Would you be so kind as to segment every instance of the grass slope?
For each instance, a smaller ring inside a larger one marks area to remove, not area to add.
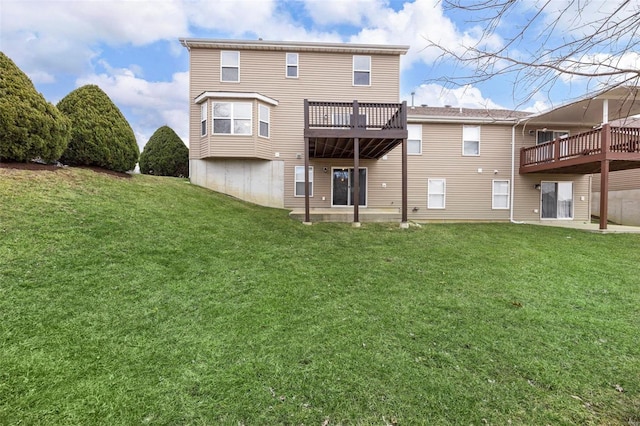
[[[431,225],[402,231],[395,225],[367,224],[356,230],[348,224],[316,224],[309,228],[289,219],[285,211],[256,207],[191,185],[180,179],[139,176],[123,179],[75,169],[41,172],[0,169],[0,424],[484,424],[638,424],[640,420],[640,299],[638,270],[640,237],[636,235],[598,235],[563,229],[504,224]]]

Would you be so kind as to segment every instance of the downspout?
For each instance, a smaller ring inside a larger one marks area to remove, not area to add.
[[[512,126],[511,143],[511,174],[510,209],[510,222],[516,224],[522,224],[525,222],[519,221],[515,221],[513,216],[514,212],[515,188],[515,129],[519,122],[517,122]]]

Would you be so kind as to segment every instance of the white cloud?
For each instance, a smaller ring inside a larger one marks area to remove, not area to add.
[[[81,77],[76,82],[79,87],[88,84],[98,85],[112,100],[120,108],[130,112],[127,117],[135,132],[139,146],[143,147],[156,129],[164,125],[169,125],[188,145],[188,109],[189,105],[188,96],[188,89],[189,81],[188,72],[180,72],[173,74],[171,81],[165,82],[153,82],[142,79],[131,69],[127,68],[117,69],[111,68],[108,64],[102,63],[107,72],[99,74],[92,74]]]
[[[211,29],[239,36],[249,32],[254,32],[261,36],[259,32],[267,23],[272,26],[280,25],[274,19],[276,4],[276,0],[232,0],[215,1],[207,0],[187,0],[183,2],[190,23],[200,28]]]
[[[621,55],[613,55],[606,53],[600,53],[585,55],[578,58],[571,58],[566,63],[566,67],[570,72],[596,75],[594,74],[610,72],[618,70],[622,71],[629,70],[633,72],[627,73],[623,73],[611,76],[596,77],[596,82],[602,85],[608,85],[625,79],[637,74],[640,69],[640,53],[634,51],[632,52],[626,52]],[[566,83],[585,82],[589,77],[570,74],[560,74],[559,77]]]
[[[431,42],[462,55],[468,47],[480,43],[481,30],[475,27],[463,32],[459,30],[451,19],[444,15],[441,0],[417,0],[411,3],[405,3],[402,9],[395,11],[390,8],[378,9],[375,14],[369,15],[370,23],[368,27],[364,28],[357,34],[351,38],[351,42],[383,44],[399,44],[410,45],[411,48],[403,60],[403,68],[407,68],[418,61],[430,64],[440,58],[441,50],[429,46]],[[484,41],[485,45],[496,47],[501,45],[501,39],[496,35]]]
[[[95,0],[90,1],[36,0],[2,0],[2,12],[0,16],[0,48],[26,72],[32,74],[46,69],[52,74],[60,73],[79,74],[91,70],[91,61],[100,55],[100,45],[116,46],[121,45],[143,45],[164,39],[174,39],[189,32],[184,9],[181,2],[176,0],[150,1],[117,1]]]
[[[415,106],[426,105],[435,107],[449,105],[454,107],[473,108],[503,109],[505,108],[497,104],[490,99],[483,96],[480,89],[469,85],[452,89],[436,84],[421,84],[415,91],[414,102]],[[412,101],[410,94],[406,94],[402,97],[410,106]]]
[[[377,14],[384,10],[388,10],[388,1],[384,0],[354,0],[350,1],[338,0],[304,0],[303,2],[306,9],[315,24],[322,25],[348,24],[357,26],[364,24]]]

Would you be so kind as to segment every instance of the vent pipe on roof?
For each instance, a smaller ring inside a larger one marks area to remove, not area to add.
[[[411,92],[411,96],[412,98],[411,103],[411,107],[412,109],[415,108],[414,100],[415,92]]]
[[[451,105],[445,104],[447,105],[444,105],[445,108],[451,108]]]

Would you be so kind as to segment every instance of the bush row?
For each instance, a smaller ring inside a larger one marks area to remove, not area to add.
[[[55,106],[45,100],[43,95],[37,92],[31,80],[4,53],[0,52],[0,161],[28,162],[37,159],[50,163],[58,160],[65,164],[94,166],[121,172],[133,170],[139,159],[142,173],[173,176],[188,176],[188,150],[174,131],[166,126],[159,128],[150,139],[141,155],[132,129],[125,117],[104,91],[95,85],[86,85],[71,92]]]

